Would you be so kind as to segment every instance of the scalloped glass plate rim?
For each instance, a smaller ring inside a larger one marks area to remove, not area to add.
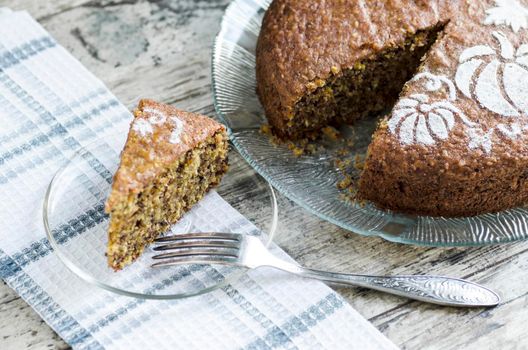
[[[140,299],[157,300],[171,300],[182,299],[202,295],[221,288],[234,282],[247,273],[248,268],[241,268],[227,276],[220,282],[195,292],[171,294],[149,294],[126,290],[101,281],[91,275],[80,267],[62,252],[60,247],[53,236],[49,218],[50,201],[52,197],[53,188],[58,179],[68,170],[68,166],[78,157],[98,143],[98,139],[78,150],[69,158],[60,167],[53,176],[46,190],[42,206],[42,218],[46,236],[54,252],[62,263],[73,273],[79,278],[92,285],[116,294]],[[262,178],[261,181],[266,182],[270,203],[271,218],[269,224],[269,232],[264,232],[267,236],[266,245],[270,245],[272,243],[277,230],[278,220],[278,206],[275,191],[269,182]],[[257,173],[257,176],[261,175]]]
[[[266,180],[281,193],[309,212],[318,217],[351,232],[364,236],[371,237],[380,237],[388,241],[396,243],[428,247],[470,247],[491,245],[498,244],[505,244],[519,241],[528,240],[528,232],[524,232],[522,237],[518,237],[506,238],[503,236],[497,239],[481,242],[462,241],[450,242],[430,242],[409,238],[403,238],[378,230],[366,230],[348,225],[336,219],[317,210],[306,203],[303,200],[287,190],[280,182],[262,168],[247,152],[238,141],[229,125],[227,118],[222,111],[220,107],[217,95],[216,62],[218,61],[218,50],[221,46],[223,39],[223,35],[227,28],[228,22],[225,20],[236,5],[247,0],[233,0],[226,8],[221,23],[220,29],[214,39],[211,60],[211,76],[212,82],[213,102],[216,113],[227,129],[231,141],[238,151],[249,164]],[[387,211],[385,212],[392,215],[398,215],[398,213],[394,213]],[[401,220],[405,221],[405,217]]]

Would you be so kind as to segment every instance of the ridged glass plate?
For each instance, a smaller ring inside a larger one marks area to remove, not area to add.
[[[152,247],[148,247],[139,259],[132,264],[117,272],[108,267],[106,256],[108,217],[104,212],[104,206],[110,190],[112,177],[119,163],[122,135],[114,135],[99,140],[81,149],[59,170],[50,183],[44,200],[43,215],[44,224],[48,239],[58,258],[76,275],[90,284],[118,294],[144,299],[178,299],[205,293],[232,282],[246,272],[245,268],[211,265],[183,265],[158,268],[151,268],[153,252]],[[170,230],[171,235],[192,232],[212,231],[245,233],[257,236],[267,245],[271,244],[276,228],[278,215],[275,195],[271,186],[248,165],[236,151],[230,150],[229,155],[229,170],[224,176],[220,185],[208,194],[187,213]],[[222,199],[229,204],[221,203]]]
[[[515,241],[528,238],[528,209],[518,208],[493,214],[461,218],[451,218],[412,216],[380,210],[368,203],[364,204],[345,200],[336,185],[343,178],[335,163],[340,145],[327,143],[323,149],[314,154],[297,157],[284,145],[278,146],[271,143],[268,137],[259,131],[261,125],[266,123],[264,113],[256,95],[255,62],[255,49],[263,15],[270,2],[269,0],[234,0],[227,9],[222,22],[221,29],[215,41],[212,63],[213,90],[216,111],[229,130],[231,140],[242,155],[258,172],[283,194],[316,215],[346,229],[360,234],[380,236],[391,241],[421,245],[440,246],[480,245]],[[357,154],[364,154],[375,126],[376,118],[369,118],[351,127],[346,127],[341,131],[353,139],[353,145],[349,147],[351,157]]]

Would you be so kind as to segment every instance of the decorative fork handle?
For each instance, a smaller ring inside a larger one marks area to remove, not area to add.
[[[364,287],[401,296],[426,302],[443,305],[454,306],[475,306],[473,307],[494,306],[500,302],[500,297],[490,290],[477,284],[462,280],[448,277],[423,275],[376,276],[354,275],[332,273],[306,269],[302,275],[338,284],[353,285]]]
[[[155,241],[166,245],[158,246],[154,250],[167,252],[152,257],[159,261],[151,266],[156,267],[175,265],[187,263],[212,263],[242,266],[248,268],[257,268],[263,266],[268,266],[283,270],[303,277],[317,279],[336,284],[359,286],[431,303],[450,306],[483,307],[496,306],[500,301],[500,297],[492,291],[475,283],[459,279],[440,276],[416,275],[374,276],[355,274],[336,273],[304,268],[294,263],[287,262],[273,255],[257,237],[239,234],[215,232],[211,233],[194,233],[163,237]]]
[[[371,276],[367,275],[349,274],[329,272],[305,268],[277,259],[273,263],[268,265],[303,277],[316,279],[341,285],[349,285],[363,287],[430,303],[449,306],[466,307],[486,307],[495,306],[500,303],[500,297],[495,293],[487,288],[471,282],[459,279],[441,276],[421,275]]]

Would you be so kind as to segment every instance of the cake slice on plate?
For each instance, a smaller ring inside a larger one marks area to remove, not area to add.
[[[208,117],[183,111],[167,105],[144,99],[135,111],[134,116],[118,169],[114,176],[111,192],[106,204],[105,210],[110,216],[107,254],[109,266],[116,270],[120,270],[140,256],[146,246],[177,221],[214,186],[218,185],[227,168],[228,140],[225,127]]]

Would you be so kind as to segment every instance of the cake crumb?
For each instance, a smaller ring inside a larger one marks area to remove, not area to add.
[[[276,147],[281,144],[282,144],[281,140],[274,135],[271,126],[268,124],[262,124],[260,127],[260,133],[264,135],[268,136],[269,139],[271,144]]]
[[[260,132],[265,135],[272,136],[272,132],[271,128],[269,124],[262,124],[260,127]]]
[[[335,141],[341,138],[341,133],[335,128],[331,126],[327,126],[323,128],[322,129],[323,135],[327,137],[329,139]]]
[[[290,149],[291,150],[294,155],[294,156],[299,157],[303,155],[305,153],[303,148],[299,147],[294,143],[293,142],[289,142],[287,143],[288,149]]]
[[[349,153],[350,155],[350,150],[347,148],[340,148],[340,149],[336,151],[336,155],[339,157],[343,157],[348,155]]]
[[[346,177],[337,184],[338,188],[342,190],[347,189],[349,189],[353,182],[352,178],[349,176],[344,176]]]
[[[361,171],[364,169],[365,165],[365,155],[357,154],[356,154],[354,158],[355,167],[356,169]]]
[[[284,145],[291,151],[295,157],[299,157],[303,155],[308,155],[315,154],[319,149],[319,145],[315,142],[321,137],[317,137],[314,133],[302,139],[296,140],[295,141],[289,140],[283,140],[276,136],[273,131],[269,124],[264,124],[260,126],[260,133],[269,137],[270,142],[275,146]]]

